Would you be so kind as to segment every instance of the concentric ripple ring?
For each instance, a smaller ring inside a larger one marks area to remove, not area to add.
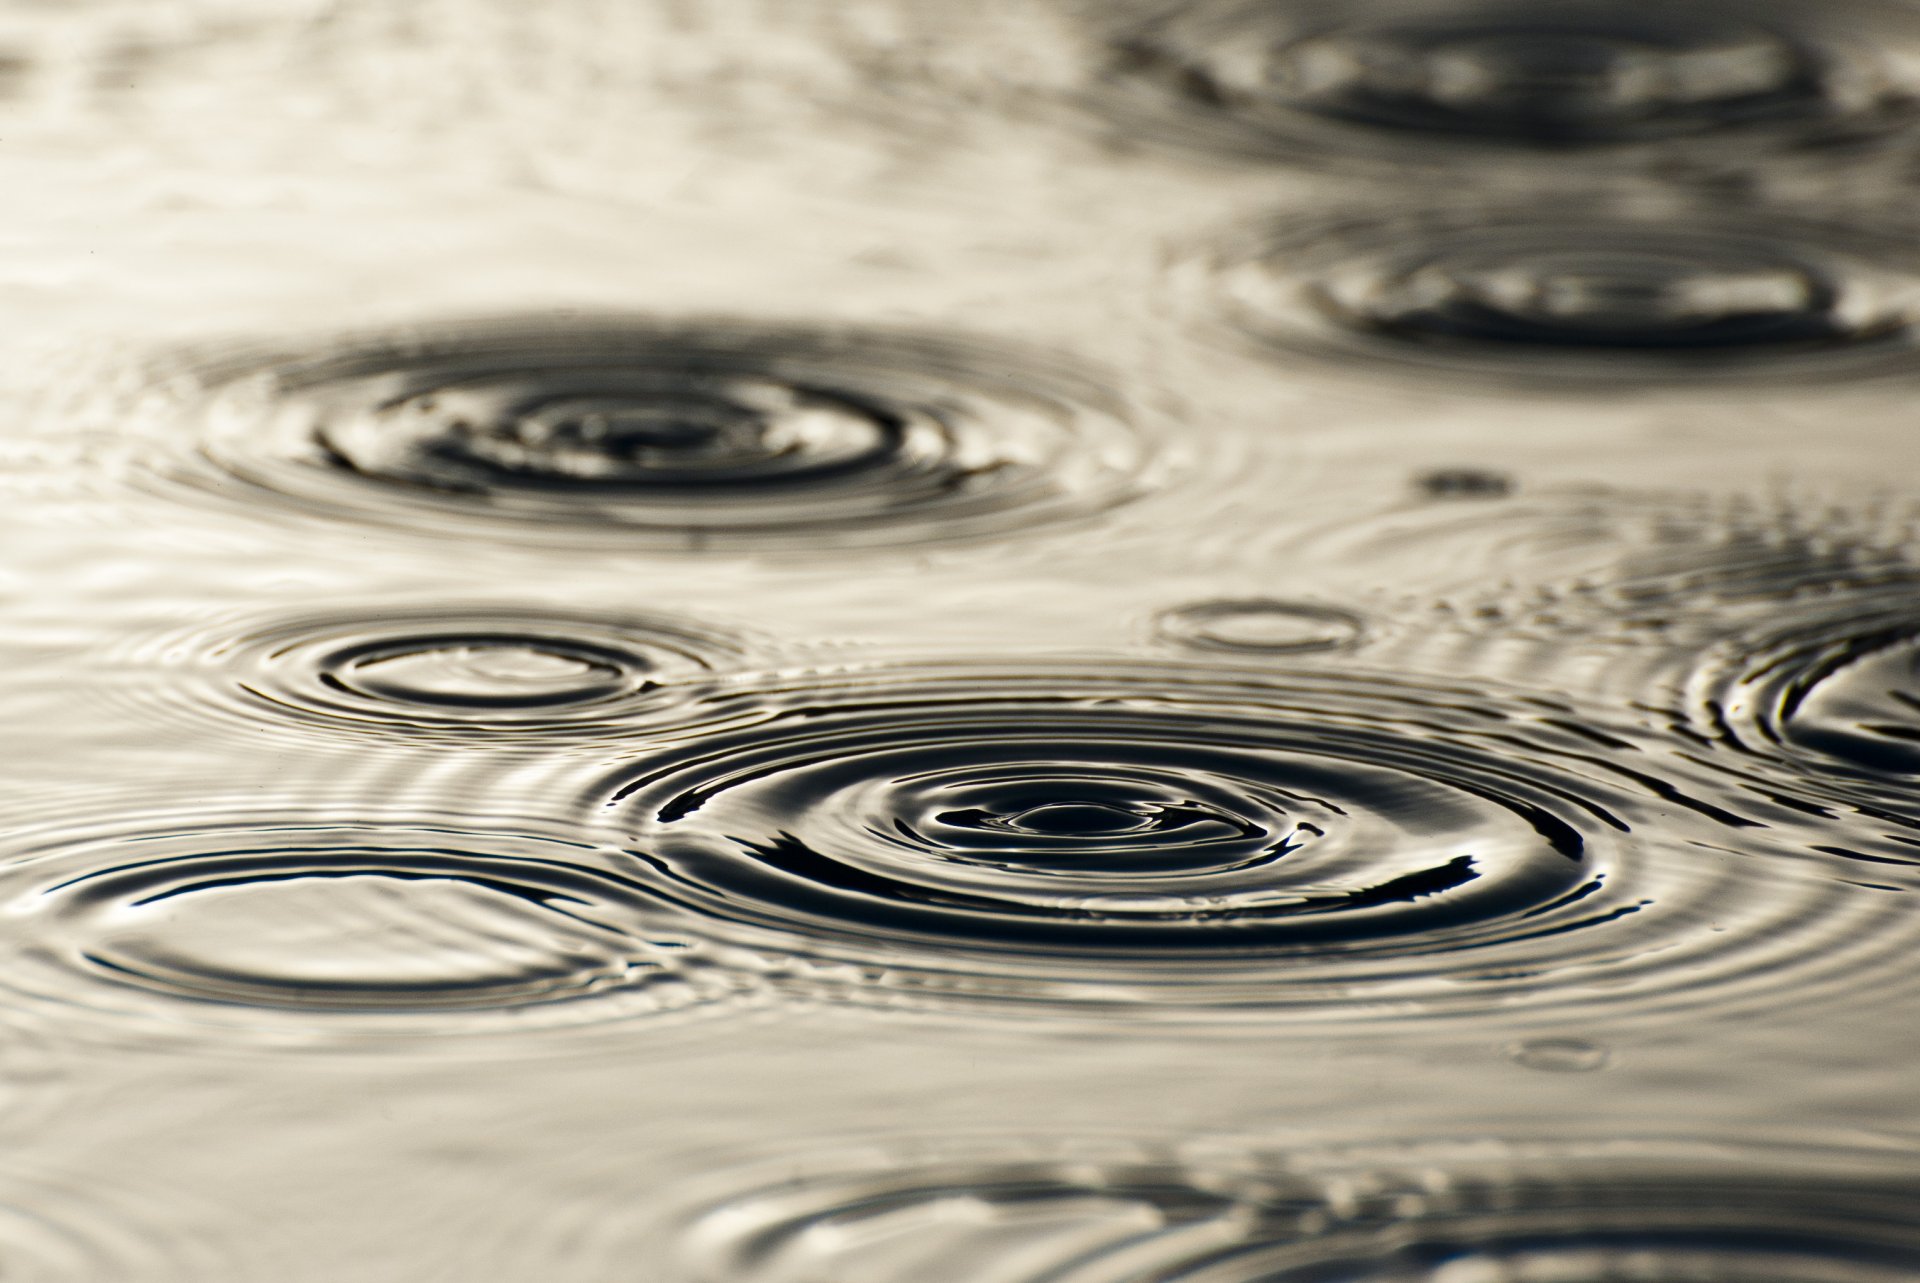
[[[1126,1006],[1151,1016],[1252,1011],[1334,1019],[1445,1014],[1617,1000],[1691,1002],[1796,958],[1788,974],[1766,977],[1777,995],[1878,958],[1885,939],[1811,949],[1857,915],[1892,914],[1896,905],[1855,904],[1785,864],[1763,885],[1709,845],[1749,822],[1648,771],[1652,759],[1571,705],[1505,690],[1339,672],[1239,673],[1208,665],[1064,663],[879,669],[795,680],[756,697],[771,715],[754,726],[645,750],[610,773],[592,794],[632,853],[631,875],[730,939],[816,962],[823,976],[870,976],[850,996],[1060,1008]],[[1653,813],[1693,842],[1635,831],[1633,820]],[[1701,931],[1693,907],[1712,900],[1727,931]]]
[[[765,651],[765,642],[732,629],[681,615],[594,615],[491,604],[449,603],[442,607],[377,605],[290,616],[248,617],[142,639],[116,668],[126,677],[126,700],[144,710],[154,706],[176,722],[198,717],[224,719],[251,740],[261,732],[261,714],[326,733],[391,740],[397,731],[479,745],[633,733],[643,726],[669,721],[699,693]]]
[[[1920,261],[1900,239],[1857,227],[1807,225],[1784,218],[1749,219],[1720,209],[1589,205],[1576,208],[1550,204],[1523,211],[1441,206],[1405,213],[1280,220],[1239,232],[1181,272],[1239,339],[1272,356],[1307,357],[1434,377],[1455,374],[1520,385],[1581,383],[1600,391],[1719,378],[1802,379],[1913,372],[1920,340]]]
[[[1748,791],[1783,808],[1776,825],[1804,828],[1809,849],[1832,857],[1853,876],[1874,884],[1920,885],[1920,673],[1920,616],[1912,609],[1911,582],[1799,607],[1764,628],[1750,627],[1691,656],[1671,707],[1664,709],[1665,729],[1701,761],[1726,772]]]
[[[1511,0],[1202,0],[1161,6],[1147,18],[1103,18],[1114,54],[1097,106],[1138,134],[1195,149],[1253,158],[1429,164],[1547,151],[1580,151],[1584,160],[1658,145],[1667,154],[1709,159],[1734,147],[1776,159],[1880,139],[1914,117],[1917,85],[1902,55],[1920,40],[1913,14],[1874,0],[1844,0],[1815,9],[1774,0],[1712,0],[1679,8],[1646,0],[1529,4]]]
[[[780,328],[743,322],[533,318],[448,325],[370,339],[338,339],[315,351],[220,356],[200,369],[199,448],[214,474],[185,476],[204,491],[245,483],[249,500],[445,534],[668,549],[845,545],[971,538],[1099,512],[1141,489],[1150,453],[1106,380],[1059,358],[973,339],[882,331]]]

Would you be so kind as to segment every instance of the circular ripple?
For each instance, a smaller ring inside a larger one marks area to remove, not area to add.
[[[231,360],[208,372],[201,447],[219,472],[199,481],[212,489],[247,482],[251,497],[450,534],[517,534],[576,547],[583,538],[649,547],[840,545],[974,537],[1097,512],[1133,494],[1148,464],[1124,411],[1104,385],[1057,362],[976,342],[879,332],[790,330],[726,323],[675,326],[638,320],[528,320],[457,326],[379,341],[339,343],[320,355]]]
[[[1281,655],[1351,649],[1365,638],[1365,623],[1357,614],[1334,607],[1269,599],[1232,599],[1197,602],[1164,612],[1154,623],[1158,638],[1186,648],[1224,653]]]
[[[1746,658],[1748,663],[1714,703],[1722,718],[1752,728],[1745,741],[1821,759],[1829,769],[1849,769],[1869,778],[1920,776],[1920,620],[1902,610],[1889,616],[1845,616],[1792,632]]]
[[[1613,149],[1695,142],[1702,155],[1740,145],[1782,155],[1874,138],[1913,120],[1917,87],[1906,56],[1920,43],[1920,26],[1908,10],[1870,0],[1844,0],[1815,9],[1774,0],[1725,0],[1678,7],[1654,2],[1530,4],[1507,0],[1212,0],[1201,0],[1116,33],[1105,108],[1132,129],[1188,146],[1256,157],[1436,163],[1474,152]]]
[[[1672,729],[1697,750],[1700,760],[1730,772],[1752,792],[1787,807],[1813,829],[1813,849],[1854,863],[1854,875],[1877,881],[1920,868],[1920,616],[1912,608],[1910,591],[1855,595],[1820,610],[1802,609],[1768,629],[1750,630],[1696,656],[1684,682],[1683,706],[1666,711]]]
[[[1425,376],[1458,372],[1519,382],[1575,380],[1621,390],[1649,380],[1691,380],[1706,376],[1804,378],[1912,368],[1920,328],[1920,264],[1905,244],[1847,228],[1805,226],[1781,219],[1751,220],[1723,211],[1632,211],[1587,207],[1519,212],[1479,208],[1269,224],[1234,239],[1205,265],[1206,289],[1235,331],[1267,352],[1408,368]]]
[[[669,927],[645,890],[603,867],[590,848],[559,840],[396,826],[238,824],[204,829],[168,827],[14,852],[0,894],[0,910],[9,922],[4,991],[60,1021],[84,1013],[131,1022],[155,1033],[195,1027],[221,1036],[372,1039],[494,1033],[669,1013],[738,995],[747,983],[744,969],[712,969],[694,942]]]
[[[531,738],[624,734],[671,717],[749,655],[747,638],[682,617],[587,617],[505,607],[451,605],[429,610],[419,608],[229,621],[216,630],[163,636],[138,646],[127,665],[132,703],[164,702],[168,713],[224,717],[250,738],[259,736],[262,712],[329,731],[390,737],[397,731],[476,742],[519,742]],[[191,680],[154,682],[155,666],[183,668]]]
[[[1497,1279],[1521,1283],[1674,1279],[1779,1283],[1897,1283],[1920,1269],[1920,1165],[1875,1154],[1640,1143],[1607,1150],[1511,1149],[1489,1142],[1473,1148],[1407,1147],[1371,1154],[1250,1155],[1234,1162],[1012,1158],[897,1159],[893,1165],[821,1164],[736,1195],[688,1219],[672,1278],[734,1283],[830,1277],[842,1283],[949,1276],[941,1267],[967,1261],[966,1277],[996,1283],[1059,1280],[1069,1283],[1297,1283],[1334,1278],[1429,1283]]]
[[[1893,915],[1887,899],[1799,875],[1790,860],[1767,879],[1752,876],[1766,855],[1734,856],[1710,848],[1750,822],[1693,797],[1613,729],[1561,702],[1493,689],[1341,673],[1233,674],[1214,667],[1114,664],[862,671],[796,683],[761,700],[771,715],[750,729],[692,739],[619,768],[595,792],[634,851],[633,877],[713,924],[719,935],[818,964],[825,984],[852,977],[851,997],[1126,1008],[1149,1015],[1242,1010],[1341,1019],[1477,1013],[1605,1001],[1644,1005],[1733,1000],[1724,990],[1761,981],[1772,999],[1879,962],[1891,939],[1844,934]]]

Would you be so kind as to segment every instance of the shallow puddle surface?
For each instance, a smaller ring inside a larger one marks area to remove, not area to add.
[[[37,1280],[660,1280],[664,1283],[1888,1283],[1920,1277],[1920,1168],[1910,1090],[1920,1008],[1920,548],[1914,534],[1920,275],[1908,197],[1920,135],[1920,19],[1897,3],[1588,4],[841,0],[18,1],[0,17],[0,402],[0,759],[9,809],[0,837],[0,1276]]]

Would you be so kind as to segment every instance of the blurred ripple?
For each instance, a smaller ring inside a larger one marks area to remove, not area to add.
[[[1783,0],[1708,0],[1679,9],[1649,0],[1525,4],[1504,0],[1197,0],[1122,6],[1095,19],[1111,41],[1112,56],[1099,106],[1131,129],[1173,144],[1257,159],[1323,164],[1456,165],[1501,154],[1626,152],[1640,162],[1736,151],[1748,164],[1775,162],[1885,139],[1912,126],[1916,94],[1911,52],[1920,44],[1920,22],[1906,5],[1865,0],[1809,5]]]

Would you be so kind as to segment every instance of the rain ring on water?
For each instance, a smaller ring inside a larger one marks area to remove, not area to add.
[[[779,328],[755,323],[532,316],[333,341],[313,351],[227,355],[201,362],[188,403],[199,455],[162,467],[206,497],[239,488],[248,502],[453,536],[668,551],[737,548],[759,551],[973,539],[1096,514],[1143,491],[1154,468],[1149,447],[1107,382],[1066,360],[976,339],[876,330]]]
[[[1834,858],[1864,882],[1914,888],[1920,864],[1920,624],[1908,584],[1801,605],[1762,627],[1750,627],[1691,656],[1674,686],[1675,700],[1653,708],[1684,753],[1729,774],[1749,793],[1785,809],[1775,823],[1802,826],[1809,849]]]
[[[159,821],[143,830],[52,838],[10,853],[0,903],[9,925],[2,991],[12,1007],[52,1021],[105,1021],[122,1035],[344,1045],[509,1036],[709,1009],[752,996],[752,968],[718,965],[648,897],[585,845],[558,838],[394,824],[255,822],[204,828]]]
[[[1271,358],[1301,357],[1432,378],[1459,375],[1523,387],[1542,383],[1614,392],[1698,380],[1804,380],[1916,372],[1920,367],[1920,262],[1907,241],[1851,227],[1807,226],[1782,217],[1751,218],[1720,208],[1640,209],[1589,202],[1576,207],[1492,208],[1441,206],[1398,213],[1279,219],[1244,230],[1177,270],[1179,279],[1238,341]]]
[[[117,667],[128,679],[123,701],[182,724],[194,718],[222,721],[251,741],[262,731],[261,713],[318,731],[389,742],[401,731],[412,737],[456,738],[469,745],[512,744],[585,736],[631,735],[644,726],[673,722],[699,694],[767,649],[764,642],[736,630],[677,615],[586,615],[489,604],[450,602],[439,608],[373,606],[297,616],[247,617],[140,640]]]
[[[1826,989],[1887,965],[1898,949],[1894,903],[1852,898],[1795,863],[1718,849],[1758,825],[1720,806],[1617,731],[1564,701],[1477,683],[1452,684],[1361,673],[1089,661],[1083,664],[918,666],[782,678],[755,697],[768,716],[751,727],[650,746],[610,771],[589,796],[630,851],[626,874],[730,942],[794,957],[816,991],[855,1001],[984,1004],[1056,1014],[1125,1008],[1140,1018],[1288,1017],[1349,1023],[1626,1004],[1639,1011]]]
[[[1656,1141],[1509,1145],[1491,1139],[1473,1144],[1411,1144],[1346,1151],[1240,1152],[1200,1145],[1099,1156],[1090,1145],[1049,1158],[1041,1145],[896,1147],[896,1153],[789,1160],[766,1185],[738,1189],[683,1218],[670,1277],[693,1283],[759,1283],[798,1278],[874,1283],[909,1277],[941,1277],[939,1265],[965,1259],[970,1277],[1008,1283],[1069,1280],[1075,1283],[1298,1283],[1335,1278],[1416,1283],[1693,1280],[1710,1283],[1896,1283],[1920,1269],[1920,1165],[1910,1156],[1789,1146]]]

